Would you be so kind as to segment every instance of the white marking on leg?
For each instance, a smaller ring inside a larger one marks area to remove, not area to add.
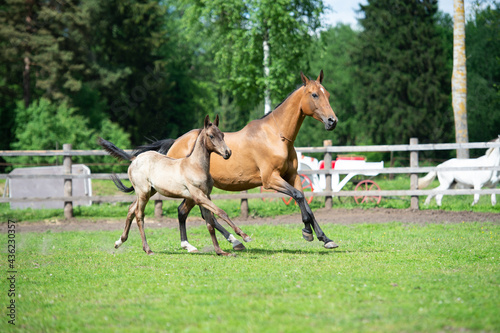
[[[115,242],[115,248],[116,248],[120,247],[123,243],[121,240],[121,238]]]
[[[229,242],[234,244],[234,242],[238,242],[238,240],[233,236],[235,235],[230,234],[228,238],[227,239]]]
[[[191,253],[192,252],[198,252],[197,248],[193,246],[187,241],[182,241],[181,243],[181,247]]]

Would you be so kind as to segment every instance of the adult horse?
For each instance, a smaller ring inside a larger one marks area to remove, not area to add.
[[[430,185],[436,176],[438,177],[440,184],[435,190],[437,191],[449,189],[455,182],[478,190],[485,186],[495,187],[499,180],[498,171],[489,170],[459,171],[443,171],[438,169],[457,167],[491,167],[500,165],[500,147],[492,147],[487,150],[485,155],[478,158],[470,159],[458,159],[454,158],[437,165],[437,171],[433,171],[418,180],[418,188],[423,189]],[[441,206],[443,194],[430,194],[424,202],[427,206],[435,195],[437,205]],[[478,203],[480,195],[476,192],[472,205],[473,206]],[[491,196],[491,201],[492,205],[496,205],[496,196],[493,192]],[[500,136],[491,142],[500,142]]]
[[[267,189],[271,189],[292,197],[297,203],[300,208],[304,225],[302,232],[303,237],[308,241],[313,241],[313,229],[319,240],[324,242],[324,248],[333,249],[339,246],[328,238],[321,229],[304,197],[300,178],[297,172],[298,163],[294,143],[305,117],[309,116],[323,123],[326,130],[330,131],[335,128],[338,120],[330,105],[329,100],[330,95],[322,85],[323,77],[323,70],[316,80],[310,80],[301,72],[301,77],[303,85],[290,94],[284,101],[271,112],[262,118],[249,122],[244,128],[237,132],[224,133],[226,142],[233,153],[231,159],[226,160],[214,154],[211,156],[210,172],[214,180],[214,186],[220,189],[230,191],[242,191],[261,186]],[[175,140],[167,139],[137,148],[135,155],[148,150],[155,150],[165,153],[172,158],[183,158],[192,150],[200,129],[196,129],[189,132]],[[215,221],[216,228],[232,243],[234,249],[244,249],[241,243]],[[185,221],[191,208],[182,203],[178,209],[178,213],[181,231],[185,226]],[[205,219],[212,218],[202,207],[202,215]]]

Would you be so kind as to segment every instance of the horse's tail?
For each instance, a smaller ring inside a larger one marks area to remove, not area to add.
[[[176,139],[165,139],[143,145],[136,148],[132,153],[133,156],[137,156],[142,153],[148,151],[156,151],[161,154],[166,155],[169,150],[174,143]]]
[[[127,153],[123,150],[117,147],[112,143],[99,137],[98,140],[98,144],[112,156],[120,160],[126,160],[131,161],[136,157]]]
[[[436,171],[432,171],[429,173],[424,177],[418,179],[418,188],[421,189],[428,187],[435,178],[437,174],[437,172]]]
[[[112,174],[111,177],[111,179],[114,183],[117,188],[121,191],[125,193],[129,193],[134,191],[135,190],[133,186],[129,187],[126,187],[121,181],[116,174]]]

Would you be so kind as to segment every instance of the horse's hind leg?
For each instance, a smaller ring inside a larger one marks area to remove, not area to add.
[[[143,246],[143,250],[149,255],[150,255],[154,254],[149,247],[149,246],[146,239],[144,228],[144,213],[145,207],[149,199],[149,196],[145,195],[138,195],[137,205],[135,214],[142,241]]]
[[[211,219],[216,230],[220,232],[226,239],[228,241],[232,244],[234,250],[238,251],[245,250],[245,246],[230,233],[218,223],[216,219],[213,214],[208,210],[200,206],[200,209],[203,219],[208,222],[207,218],[208,219]]]
[[[135,212],[137,205],[137,197],[129,207],[128,214],[127,214],[125,226],[122,236],[115,243],[115,248],[118,249],[128,238],[128,236],[130,229],[131,224],[135,216]]]
[[[189,253],[194,253],[198,252],[197,248],[193,246],[188,242],[186,228],[186,220],[189,213],[195,204],[193,200],[189,199],[185,199],[178,208],[178,214],[179,226],[181,241],[181,248],[188,250]]]

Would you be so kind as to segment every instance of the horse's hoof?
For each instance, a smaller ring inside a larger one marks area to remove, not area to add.
[[[328,249],[333,249],[339,247],[337,244],[332,241],[330,242],[326,243],[325,242],[324,247]]]
[[[198,253],[200,252],[196,249],[191,249],[193,250],[188,250],[188,253]]]
[[[313,234],[305,232],[306,231],[302,231],[303,238],[307,241],[311,242],[312,240],[313,242],[314,238]]]
[[[241,251],[246,250],[246,248],[240,241],[239,244],[235,245],[233,245],[233,249],[236,251]]]
[[[115,249],[117,249],[124,243],[120,240],[122,239],[120,239],[116,241],[115,244]]]
[[[246,242],[250,242],[253,240],[248,236],[246,236],[246,237],[242,239]]]
[[[154,255],[154,252],[150,250],[147,252],[147,255]]]

